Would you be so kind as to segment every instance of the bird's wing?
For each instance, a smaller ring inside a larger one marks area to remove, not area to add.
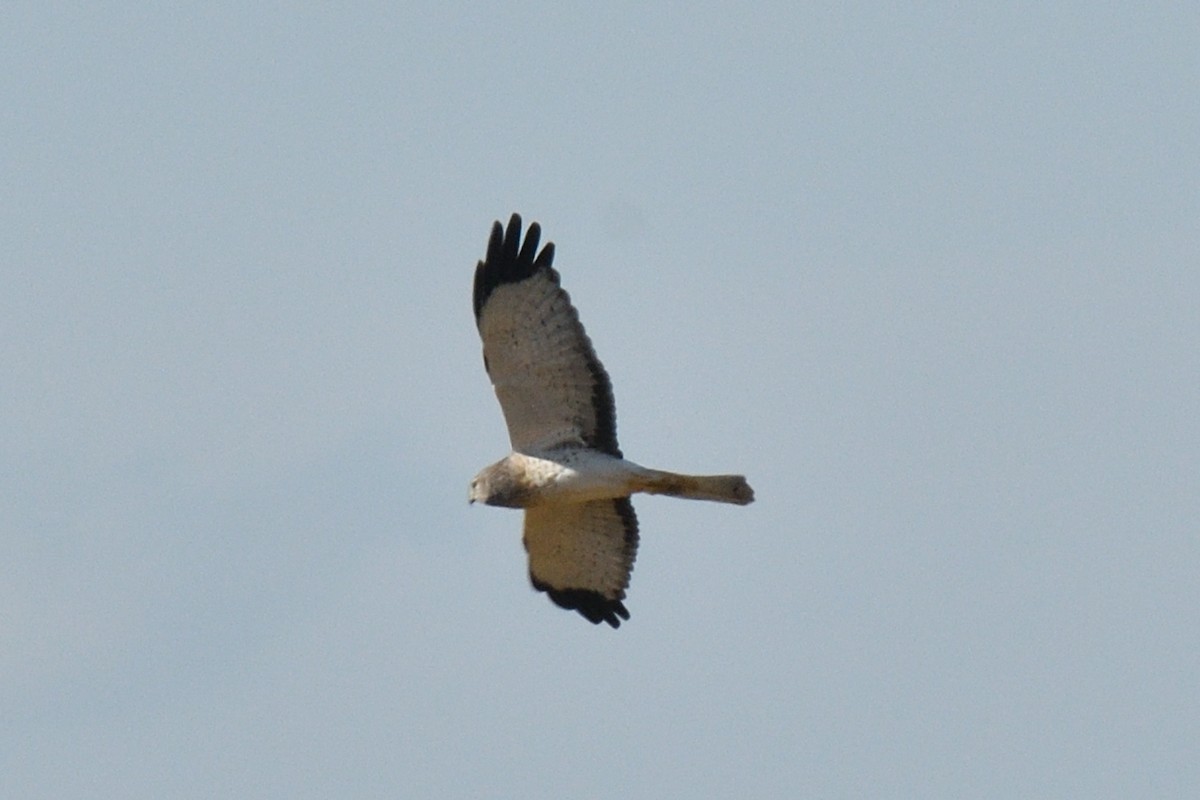
[[[605,622],[615,628],[630,615],[623,603],[635,560],[638,541],[637,519],[629,498],[537,506],[525,509],[524,544],[528,553],[530,578],[534,588],[547,593],[552,601],[563,608],[577,611],[594,624]]]
[[[474,281],[474,313],[483,345],[484,363],[502,408],[514,450],[546,449],[562,444],[581,444],[619,457],[614,403],[610,380],[594,351],[567,293],[561,288],[558,273],[552,268],[554,245],[550,242],[538,253],[540,226],[531,223],[522,245],[520,216],[514,213],[506,229],[497,221],[492,231],[485,260],[478,263]]]

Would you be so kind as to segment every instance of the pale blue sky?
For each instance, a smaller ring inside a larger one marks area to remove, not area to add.
[[[1193,797],[1200,793],[1200,225],[1200,14],[1192,4],[823,5],[413,4],[5,6],[0,29],[0,796],[17,798],[768,797]],[[468,293],[492,221],[515,211],[540,222],[616,390],[621,445],[638,462],[689,471],[745,471],[760,499],[750,508],[639,498],[643,540],[628,602],[633,619],[615,632],[556,609],[527,585],[518,513],[466,505],[470,476],[507,450],[507,435],[482,367]]]

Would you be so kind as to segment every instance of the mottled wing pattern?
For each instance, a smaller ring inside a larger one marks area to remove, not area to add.
[[[623,619],[629,619],[629,613],[623,603],[636,555],[638,540],[637,519],[629,498],[570,504],[535,506],[525,510],[524,544],[528,553],[530,578],[534,588],[547,593],[552,601],[563,608],[577,611],[594,624],[605,622],[617,629]]]
[[[477,265],[474,284],[474,311],[483,346],[485,365],[505,416],[513,448],[518,451],[544,449],[565,443],[578,443],[620,457],[616,434],[615,411],[610,381],[594,351],[567,293],[560,286],[558,273],[552,267],[554,247],[550,242],[538,253],[540,226],[532,223],[521,245],[521,217],[514,213],[506,230],[496,221],[489,242],[486,259]]]

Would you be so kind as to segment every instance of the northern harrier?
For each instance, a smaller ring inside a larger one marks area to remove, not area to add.
[[[755,499],[752,489],[741,475],[693,476],[649,469],[624,459],[617,443],[614,401],[610,382],[552,265],[554,245],[550,242],[538,253],[540,226],[533,222],[521,244],[521,217],[514,213],[505,231],[498,220],[493,227],[485,260],[478,263],[474,280],[474,311],[483,346],[484,364],[502,408],[514,452],[480,472],[470,484],[470,501],[525,510],[524,537],[532,585],[561,607],[577,611],[593,623],[606,622],[615,628],[630,615],[623,603],[638,545],[638,524],[629,496],[638,492],[746,505]]]

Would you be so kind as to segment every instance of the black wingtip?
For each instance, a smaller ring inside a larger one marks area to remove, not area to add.
[[[595,591],[576,589],[558,590],[532,578],[534,588],[547,594],[554,603],[563,609],[576,611],[593,624],[597,625],[603,622],[615,629],[620,627],[621,621],[630,619],[630,613],[621,601],[610,599]]]
[[[473,303],[474,311],[477,322],[489,296],[500,285],[522,281],[541,269],[549,269],[552,265],[554,250],[553,243],[547,243],[538,254],[541,233],[539,224],[535,222],[529,225],[523,245],[521,241],[522,217],[515,213],[511,216],[506,229],[498,220],[493,224],[485,259],[478,263],[475,274]]]

